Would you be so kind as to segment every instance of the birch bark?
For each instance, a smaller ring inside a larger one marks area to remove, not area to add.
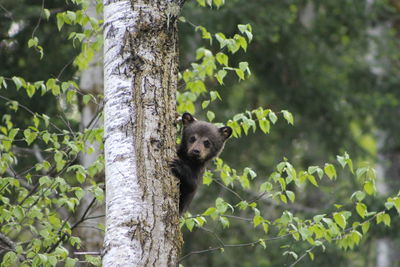
[[[176,266],[178,254],[182,241],[179,228],[178,207],[178,182],[171,174],[167,162],[174,157],[176,131],[174,126],[176,107],[175,99],[178,69],[177,30],[174,18],[171,14],[179,12],[180,7],[175,1],[123,0],[104,0],[104,39],[105,122],[106,198],[106,230],[103,255],[103,266]]]

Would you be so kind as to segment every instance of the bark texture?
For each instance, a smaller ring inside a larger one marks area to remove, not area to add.
[[[106,196],[106,231],[103,255],[103,266],[177,266],[178,253],[182,242],[179,228],[178,207],[178,182],[171,174],[167,162],[175,156],[175,143],[176,131],[174,126],[176,107],[175,98],[178,72],[177,31],[174,15],[180,10],[175,1],[112,1],[104,0],[104,39],[105,121]]]

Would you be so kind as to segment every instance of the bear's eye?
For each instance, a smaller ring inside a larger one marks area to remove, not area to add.
[[[190,143],[194,143],[196,140],[197,139],[193,136],[191,137],[190,137],[189,141]]]
[[[208,148],[209,148],[211,144],[210,143],[208,140],[206,140],[203,142],[205,147]]]

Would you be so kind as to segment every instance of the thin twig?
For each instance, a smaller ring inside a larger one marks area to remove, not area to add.
[[[8,246],[11,250],[15,250],[16,245],[15,244],[12,240],[5,235],[0,233],[0,241],[4,244]]]
[[[101,255],[101,252],[73,252],[74,255]]]
[[[42,17],[44,10],[44,0],[42,0],[41,11],[38,21],[32,33],[31,38],[35,37],[34,36],[36,31],[40,25]]]
[[[213,181],[214,181],[219,185],[233,194],[237,197],[242,201],[243,199],[238,193],[226,186],[222,183],[217,180],[218,179],[213,179]]]
[[[86,218],[85,218],[87,214],[95,202],[96,200],[96,198],[94,197],[79,220],[70,228],[71,231],[76,228],[79,224],[86,220]],[[64,240],[64,238],[68,237],[68,235],[67,233],[63,233],[59,238],[57,242],[47,250],[47,253],[51,253],[53,250],[57,248],[60,243]],[[72,215],[70,215],[68,219],[65,221],[63,226],[59,231],[60,234],[65,224]]]

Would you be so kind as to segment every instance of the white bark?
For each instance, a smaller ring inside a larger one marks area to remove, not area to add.
[[[177,78],[177,33],[175,23],[167,25],[171,18],[166,15],[172,3],[161,1],[154,3],[150,1],[110,1],[104,0],[104,39],[105,111],[105,149],[106,171],[106,234],[104,244],[103,266],[176,266],[178,253],[181,243],[178,215],[178,190],[177,181],[171,174],[167,163],[175,154],[175,130],[173,126],[175,115],[175,98]]]
[[[387,183],[388,166],[390,166],[387,156],[382,153],[386,139],[386,134],[380,130],[377,135],[377,159],[378,161],[376,166],[377,176],[377,192],[382,196],[387,196],[390,188]],[[391,237],[387,235],[387,237],[378,238],[376,241],[376,267],[392,267],[395,261],[396,247]],[[372,38],[369,44],[369,52],[366,56],[366,59],[370,66],[371,72],[380,77],[386,72],[385,67],[389,66],[388,62],[383,62],[382,59],[378,60],[377,59],[378,46]],[[372,37],[378,39],[382,37],[389,26],[381,23],[381,25],[376,25],[368,29],[368,34]],[[376,0],[367,0],[367,11],[371,8],[375,1]]]
[[[377,191],[379,194],[384,196],[388,194],[388,187],[385,180],[386,174],[385,157],[382,153],[383,145],[384,147],[385,136],[381,131],[377,136],[377,143],[378,155],[377,159],[378,161],[376,166],[377,176],[377,181],[376,185],[377,187]],[[383,237],[376,240],[376,267],[392,267],[392,251],[391,247],[392,239]]]
[[[316,14],[315,10],[315,6],[313,2],[309,1],[304,8],[300,11],[299,18],[300,22],[308,29],[309,29],[313,26],[315,19]]]
[[[103,204],[97,203],[89,210],[91,211],[87,214],[93,217],[99,216],[97,218],[82,222],[81,227],[75,230],[76,235],[80,237],[83,242],[85,251],[89,251],[96,252],[101,250],[103,239],[103,233],[96,227],[100,224],[104,224],[104,219],[102,216],[105,208]],[[95,96],[103,93],[103,70],[102,51],[94,53],[94,56],[87,69],[83,70],[80,75],[80,89],[86,94],[91,94]],[[98,107],[99,106],[90,101],[88,104],[84,105],[81,111],[81,130],[85,129],[95,117]],[[100,146],[96,141],[92,144],[85,142],[85,147],[87,148],[91,146],[96,150],[91,154],[85,153],[80,154],[80,163],[86,168],[96,161],[101,152],[100,150]],[[92,194],[86,194],[80,203],[76,218],[79,219],[85,212],[93,198]],[[89,6],[86,12],[88,16],[100,18],[95,9],[96,1],[94,0],[90,0]],[[100,174],[95,179],[99,182],[104,182],[104,176]],[[96,128],[102,126],[99,119],[91,128]],[[87,25],[85,29],[91,27]],[[87,190],[87,185],[85,189]]]

